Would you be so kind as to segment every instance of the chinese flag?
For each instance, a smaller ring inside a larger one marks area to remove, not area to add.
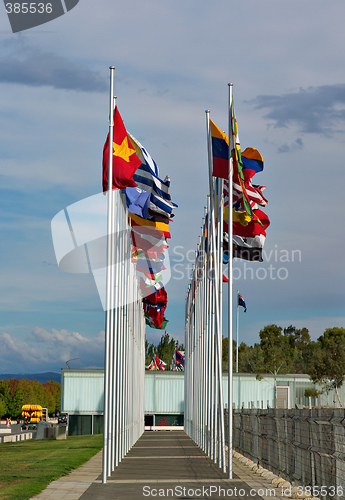
[[[113,189],[122,189],[126,187],[136,187],[137,185],[133,179],[133,175],[141,164],[141,161],[135,152],[128,138],[127,132],[117,107],[116,106],[114,116],[113,147]],[[109,133],[108,135],[103,150],[103,192],[108,191],[108,172],[109,150]]]

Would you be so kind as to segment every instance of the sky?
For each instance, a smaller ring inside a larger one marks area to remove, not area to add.
[[[160,178],[171,177],[171,197],[178,206],[171,227],[169,254],[172,277],[168,284],[167,333],[184,343],[184,314],[186,294],[208,193],[208,174],[205,109],[218,127],[227,132],[228,83],[233,83],[233,93],[242,151],[247,146],[258,148],[264,159],[264,171],[255,177],[255,183],[265,185],[269,220],[263,264],[234,260],[234,293],[239,290],[247,305],[247,312],[240,311],[239,340],[251,345],[259,341],[259,331],[267,325],[307,327],[314,341],[328,328],[345,326],[343,193],[345,145],[345,34],[343,28],[345,4],[340,0],[324,3],[319,0],[261,1],[150,0],[125,2],[81,0],[72,10],[52,22],[13,34],[4,7],[0,4],[0,232],[1,270],[0,293],[0,373],[59,372],[70,359],[75,367],[103,366],[105,317],[92,274],[64,273],[57,265],[51,233],[51,219],[64,208],[101,192],[102,149],[108,130],[109,102],[109,66],[115,66],[115,96],[126,128],[144,145],[159,166]],[[163,332],[147,328],[147,340],[157,344]]]

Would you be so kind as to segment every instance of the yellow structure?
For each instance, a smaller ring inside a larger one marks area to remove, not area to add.
[[[29,424],[37,424],[41,419],[42,421],[42,406],[38,405],[23,405],[22,408],[22,416],[26,419],[27,419]]]

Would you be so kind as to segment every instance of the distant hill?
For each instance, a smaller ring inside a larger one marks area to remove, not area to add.
[[[15,378],[16,379],[20,380],[22,379],[35,380],[41,383],[44,383],[48,381],[55,381],[59,383],[61,383],[61,375],[60,373],[52,372],[46,372],[42,373],[19,374],[1,374],[0,372],[0,380],[6,380]]]

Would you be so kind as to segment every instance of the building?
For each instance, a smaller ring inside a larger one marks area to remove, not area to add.
[[[61,413],[68,413],[69,435],[103,433],[104,375],[103,369],[61,369]],[[235,408],[265,408],[269,407],[292,408],[296,405],[308,405],[309,401],[304,396],[305,389],[314,387],[308,375],[300,374],[277,375],[275,382],[273,375],[268,374],[258,377],[254,374],[233,374],[233,400]],[[149,426],[183,426],[184,404],[184,373],[173,371],[145,371],[145,423]],[[228,407],[228,375],[223,374],[224,408]],[[333,405],[336,396],[332,393],[322,396],[320,403],[324,405]],[[345,387],[341,387],[339,391],[343,402],[345,401]],[[317,404],[314,399],[311,404]]]

